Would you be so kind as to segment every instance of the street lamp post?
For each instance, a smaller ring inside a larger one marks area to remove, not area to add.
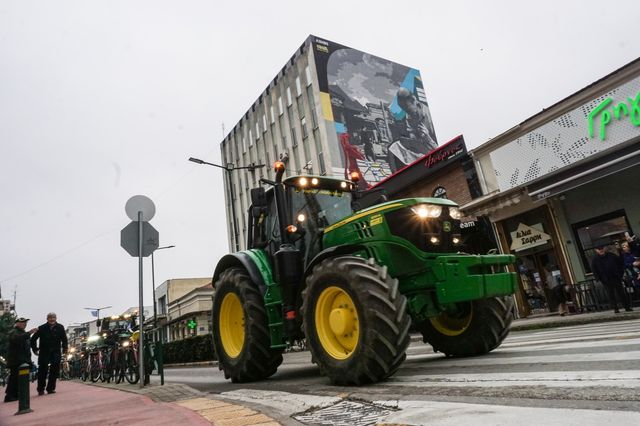
[[[153,301],[153,313],[154,317],[153,321],[154,333],[154,341],[156,341],[157,325],[157,313],[155,293],[155,275],[154,256],[154,252],[151,253],[152,271],[152,287],[153,295],[152,293]],[[167,249],[174,248],[176,245],[170,245],[168,246],[158,247],[155,251],[163,249]]]
[[[234,170],[243,169],[247,169],[252,172],[259,168],[263,168],[265,164],[257,164],[253,163],[247,166],[234,167],[233,163],[229,163],[225,166],[212,163],[196,158],[190,157],[188,160],[197,164],[204,164],[220,168],[225,170],[228,184],[229,187],[232,219],[234,238],[234,251],[239,251],[239,240],[238,242],[239,233],[237,223],[237,218],[235,208],[235,197],[233,183],[231,177],[231,172]]]

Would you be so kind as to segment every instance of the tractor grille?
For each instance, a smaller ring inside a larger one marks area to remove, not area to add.
[[[459,228],[457,223],[449,218],[445,210],[439,218],[435,218],[419,219],[410,207],[387,212],[385,216],[390,232],[394,235],[402,238],[412,243],[415,247],[424,252],[447,253],[455,252],[460,249],[452,244],[452,236],[460,233]],[[429,241],[433,237],[438,238],[438,243],[434,244]],[[448,226],[445,226],[445,222],[448,222]]]
[[[360,221],[362,222],[357,222],[353,224],[355,230],[360,239],[365,239],[373,237],[373,230],[370,225],[369,221]]]

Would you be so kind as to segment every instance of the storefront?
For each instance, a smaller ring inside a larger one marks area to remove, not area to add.
[[[521,289],[516,296],[518,309],[522,316],[555,310],[557,304],[549,289],[558,283],[572,285],[569,292],[574,296],[584,283],[589,283],[589,298],[572,297],[578,308],[593,307],[599,309],[606,306],[606,298],[591,274],[591,264],[596,246],[604,244],[616,255],[627,234],[633,235],[640,230],[640,61],[636,60],[538,114],[474,150],[470,152],[481,179],[482,190],[485,195],[462,206],[466,213],[488,216],[499,238],[501,251],[516,254]]]

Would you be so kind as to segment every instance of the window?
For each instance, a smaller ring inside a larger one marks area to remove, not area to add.
[[[323,152],[319,152],[318,155],[320,171],[320,173],[322,176],[326,175],[326,170],[325,163],[324,159]]]
[[[253,140],[254,142],[253,137],[252,131],[250,128],[249,133],[249,146],[252,146],[253,144]]]
[[[283,104],[281,95],[280,97],[279,95],[278,99],[278,103],[279,115],[282,115],[284,112]]]
[[[246,143],[245,138],[243,135],[241,140],[242,142],[242,149],[243,155],[246,151]]]
[[[308,132],[306,122],[306,118],[302,117],[301,121],[302,135],[303,139],[306,139],[308,136]]]
[[[291,91],[290,87],[287,87],[286,90],[287,101],[287,105],[288,107],[292,105],[292,98]]]
[[[159,312],[157,312],[161,315],[165,315],[167,313],[166,308],[166,296],[163,296],[158,299],[158,306],[157,308]]]
[[[267,131],[267,121],[266,114],[263,114],[263,121],[262,119],[263,123],[263,133]]]
[[[621,242],[625,240],[625,232],[634,235],[627,217],[624,210],[618,210],[613,212],[581,222],[572,225],[573,230],[580,254],[583,262],[584,268],[587,273],[591,273],[591,262],[595,254],[595,247],[599,245],[603,245],[607,247],[608,251],[617,254]]]
[[[312,128],[314,129],[318,127],[318,122],[317,113],[314,100],[312,87],[308,85],[307,90],[307,94],[309,107],[311,112]]]
[[[255,124],[256,136],[256,140],[260,139],[260,130],[259,123],[257,120]]]
[[[295,80],[296,92],[296,96],[298,97],[302,95],[302,93],[300,77],[298,75]]]
[[[309,65],[308,67],[307,65],[305,69],[306,80],[307,82],[307,86],[310,86],[312,83],[312,78]]]
[[[275,124],[275,118],[273,105],[271,105],[270,108],[270,115],[272,125],[274,122]]]

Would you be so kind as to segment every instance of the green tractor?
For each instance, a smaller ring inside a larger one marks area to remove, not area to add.
[[[385,202],[360,210],[356,207],[359,194],[355,177],[351,181],[319,176],[300,176],[283,179],[284,163],[276,162],[276,181],[261,180],[272,187],[252,189],[247,250],[225,255],[219,262],[213,275],[213,340],[221,371],[234,382],[256,381],[272,376],[282,362],[282,353],[287,346],[305,338],[314,362],[335,385],[359,385],[378,382],[392,375],[405,359],[411,324],[435,350],[450,356],[463,357],[484,354],[498,347],[507,335],[512,319],[512,294],[516,287],[516,275],[505,268],[516,260],[513,255],[471,255],[460,252],[464,245],[460,229],[460,212],[453,201],[433,198],[412,198]]]

